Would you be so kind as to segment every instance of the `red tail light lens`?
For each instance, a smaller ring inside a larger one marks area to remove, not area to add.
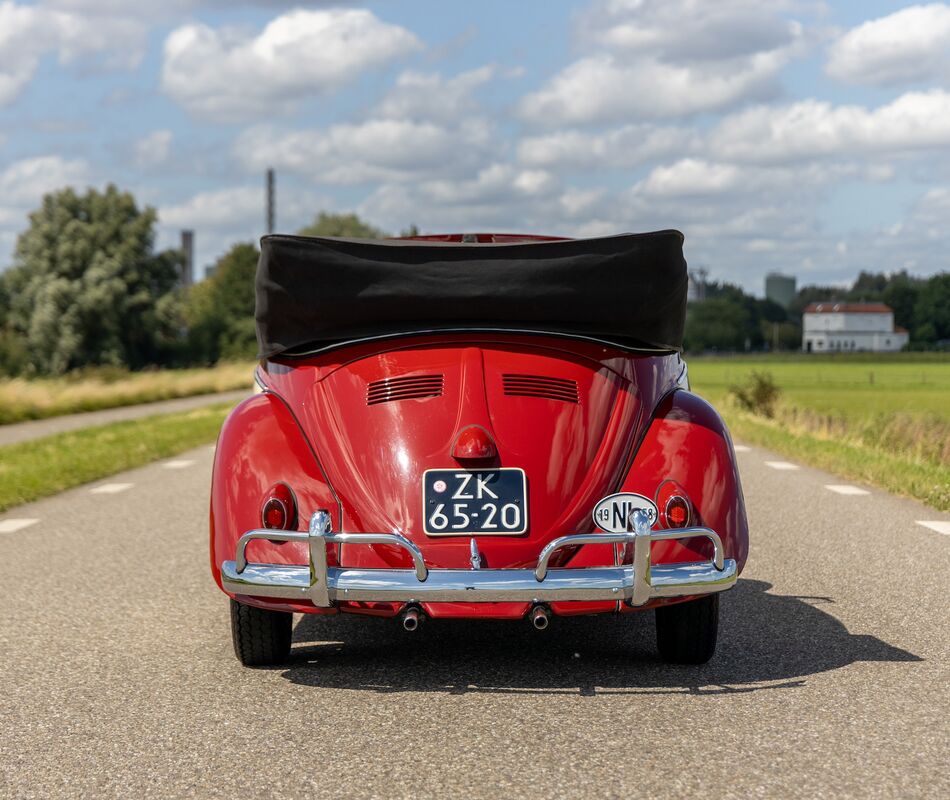
[[[684,488],[674,480],[666,480],[659,487],[656,496],[656,504],[660,514],[661,525],[665,528],[681,528],[688,527],[693,521],[695,516],[692,504]]]
[[[282,530],[294,530],[297,525],[297,512],[295,499],[291,488],[283,483],[277,483],[268,490],[261,508],[261,516],[262,526],[267,529]]]
[[[665,515],[670,528],[683,528],[689,526],[690,516],[690,509],[688,501],[679,495],[675,495],[666,502]]]

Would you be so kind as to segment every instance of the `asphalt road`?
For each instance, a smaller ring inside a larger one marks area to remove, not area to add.
[[[9,424],[0,426],[0,446],[26,441],[54,434],[126,420],[137,419],[148,416],[189,410],[223,402],[236,402],[246,397],[255,390],[249,383],[248,389],[173,399],[60,416]]]
[[[630,798],[637,797],[948,797],[950,736],[950,536],[916,521],[950,524],[950,516],[882,493],[840,494],[825,487],[846,482],[810,469],[776,469],[778,458],[756,449],[739,453],[753,535],[751,560],[736,589],[724,597],[721,640],[715,660],[701,668],[668,667],[656,660],[652,615],[557,620],[543,635],[519,623],[429,623],[412,636],[389,621],[346,617],[298,622],[292,664],[276,669],[246,670],[231,652],[226,601],[209,578],[206,545],[210,447],[0,514],[0,796],[5,797],[500,797]]]

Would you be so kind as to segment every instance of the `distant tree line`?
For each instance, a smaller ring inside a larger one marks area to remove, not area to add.
[[[47,195],[16,243],[13,266],[0,274],[0,375],[38,374],[58,375],[80,368],[103,366],[138,369],[154,366],[211,365],[222,359],[252,358],[256,351],[254,324],[254,276],[259,253],[254,242],[237,243],[217,261],[209,278],[188,287],[181,286],[182,253],[178,250],[154,251],[156,211],[138,206],[133,196],[109,185],[102,191],[91,189],[82,195],[69,188]],[[802,287],[788,311],[771,301],[755,298],[729,283],[706,283],[703,301],[689,303],[685,337],[687,351],[732,351],[801,348],[801,312],[809,302],[825,300],[881,301],[894,308],[896,324],[909,329],[913,347],[927,348],[950,345],[950,272],[923,279],[902,272],[889,275],[862,272],[850,288],[811,286]],[[388,235],[352,214],[320,214],[298,233],[306,235],[382,238]],[[418,235],[413,225],[401,235]]]
[[[882,302],[894,309],[895,325],[908,329],[911,349],[950,349],[950,272],[943,272],[928,278],[912,277],[904,271],[890,274],[862,272],[850,287],[809,285],[801,288],[787,310],[773,301],[754,298],[734,284],[714,282],[705,284],[705,299],[688,303],[684,346],[689,351],[799,350],[802,342],[802,314],[809,303],[826,301],[851,302]]]
[[[18,237],[12,266],[0,274],[0,375],[58,375],[80,368],[106,366],[134,369],[156,366],[210,365],[222,359],[251,359],[256,351],[254,320],[254,278],[259,252],[254,242],[237,243],[216,262],[209,278],[186,288],[180,284],[183,255],[179,250],[154,251],[156,211],[138,206],[132,195],[109,185],[103,192],[91,188],[83,195],[69,188],[45,196],[41,207],[29,216],[29,227]],[[389,235],[350,214],[320,214],[300,234],[379,238]],[[414,226],[403,234],[418,233]]]

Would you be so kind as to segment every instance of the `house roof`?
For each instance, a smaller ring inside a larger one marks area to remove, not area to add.
[[[891,313],[894,311],[890,307],[882,303],[853,303],[829,301],[812,303],[804,309],[804,313]]]

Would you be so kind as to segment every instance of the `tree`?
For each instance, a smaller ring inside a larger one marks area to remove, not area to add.
[[[256,350],[256,338],[254,321],[255,299],[255,276],[259,253],[252,243],[240,243],[235,245],[218,260],[211,276],[204,281],[191,287],[186,300],[185,319],[188,329],[188,349],[191,360],[206,363],[214,363],[223,358],[252,358]]]
[[[753,327],[757,329],[757,321],[751,319],[748,311],[744,304],[731,297],[721,296],[690,304],[688,309],[684,337],[684,347],[690,351],[720,350],[731,351],[745,350],[747,338],[752,343],[749,332]],[[761,332],[756,330],[756,336],[761,342]]]
[[[162,361],[176,332],[167,328],[168,314],[160,318],[156,309],[176,287],[181,256],[172,252],[157,254],[153,253],[155,210],[138,208],[132,195],[109,185],[102,193],[92,188],[82,195],[69,188],[45,196],[41,208],[30,215],[30,227],[18,237],[14,266],[4,278],[10,298],[8,328],[24,339],[35,371],[58,374],[77,367],[104,364],[137,368]]]
[[[299,230],[297,234],[307,236],[333,236],[355,238],[379,239],[387,238],[388,234],[362,220],[355,214],[329,214],[325,212],[320,212],[313,223]]]
[[[930,343],[950,341],[950,272],[945,272],[933,276],[926,281],[915,305],[914,314],[917,324],[914,334],[917,340]]]

